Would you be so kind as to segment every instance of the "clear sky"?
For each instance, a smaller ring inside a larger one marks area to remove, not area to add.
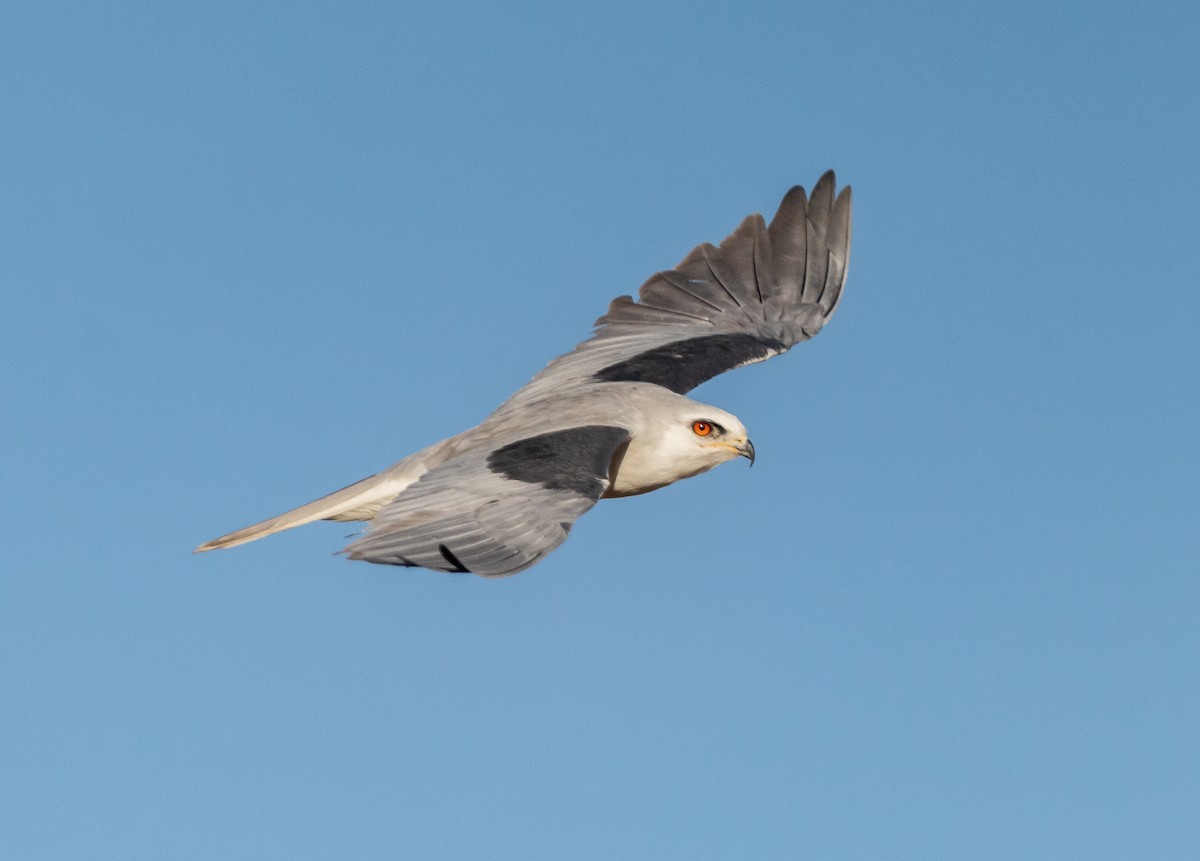
[[[1200,204],[1200,14],[1195,3],[402,4],[8,3],[0,16],[0,511],[0,844],[9,858],[1193,859],[1200,843]],[[353,524],[317,524],[232,550],[192,556],[195,544],[334,490],[478,421],[550,359],[584,338],[609,301],[735,225],[831,167],[854,188],[854,246],[845,299],[822,335],[780,359],[722,376],[693,393],[744,420],[759,454],[649,496],[599,504],[542,565],[502,581],[352,563],[336,556]]]

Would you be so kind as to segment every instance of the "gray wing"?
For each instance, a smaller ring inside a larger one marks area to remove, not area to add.
[[[727,370],[777,355],[815,335],[832,315],[840,299],[849,261],[851,191],[848,185],[835,196],[835,174],[830,170],[817,181],[810,198],[799,185],[789,190],[768,227],[760,215],[751,215],[718,247],[706,243],[697,247],[674,269],[655,274],[639,289],[639,298],[620,296],[597,322],[595,335],[552,363],[509,400],[508,405],[538,398],[571,382],[599,381],[612,382],[632,381],[654,383],[680,394]]]
[[[534,564],[564,541],[575,520],[592,507],[608,487],[612,461],[622,452],[631,435],[624,427],[588,425],[518,439],[492,449],[470,451],[430,470],[377,513],[366,534],[343,551],[352,559],[490,576],[513,574]]]

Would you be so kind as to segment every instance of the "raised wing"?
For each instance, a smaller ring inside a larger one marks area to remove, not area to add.
[[[656,383],[680,394],[727,370],[775,356],[816,334],[832,314],[840,299],[849,261],[851,193],[847,185],[835,196],[835,174],[830,170],[815,184],[810,198],[799,185],[788,192],[768,227],[759,214],[750,216],[718,247],[706,243],[697,247],[674,269],[655,274],[640,288],[638,300],[626,295],[613,300],[607,313],[597,321],[595,335],[552,363],[509,400],[507,407],[552,393],[566,383],[587,381]]]
[[[345,549],[350,559],[493,576],[513,574],[534,564],[564,541],[575,520],[593,506],[608,486],[611,466],[631,436],[624,427],[589,425],[522,438],[492,449],[470,451],[430,470],[377,513],[366,535]]]

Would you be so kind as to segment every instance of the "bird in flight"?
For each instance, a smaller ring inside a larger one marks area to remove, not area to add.
[[[574,522],[602,498],[625,497],[652,491],[742,456],[753,462],[755,450],[740,419],[725,411],[684,397],[692,388],[728,370],[773,357],[816,335],[838,306],[849,261],[851,194],[848,185],[836,194],[833,171],[824,174],[808,194],[798,185],[787,193],[768,227],[760,215],[749,216],[717,247],[707,243],[696,247],[676,268],[655,274],[640,289],[637,301],[626,295],[614,300],[589,339],[553,361],[480,424],[411,455],[383,471],[301,507],[202,544],[195,552],[231,547],[316,520],[369,521],[365,533],[342,551],[351,559],[489,576],[511,575],[534,565],[565,540]]]

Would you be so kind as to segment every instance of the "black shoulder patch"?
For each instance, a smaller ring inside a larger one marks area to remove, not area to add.
[[[539,484],[546,488],[571,491],[596,501],[603,491],[613,455],[630,437],[629,431],[621,427],[590,425],[535,436],[513,442],[498,449],[488,456],[487,465],[494,472],[513,480]]]
[[[606,382],[644,382],[662,386],[678,394],[684,394],[704,382],[733,368],[783,352],[787,349],[787,345],[779,340],[747,334],[720,334],[691,338],[649,350],[602,369],[594,375],[594,379]]]

